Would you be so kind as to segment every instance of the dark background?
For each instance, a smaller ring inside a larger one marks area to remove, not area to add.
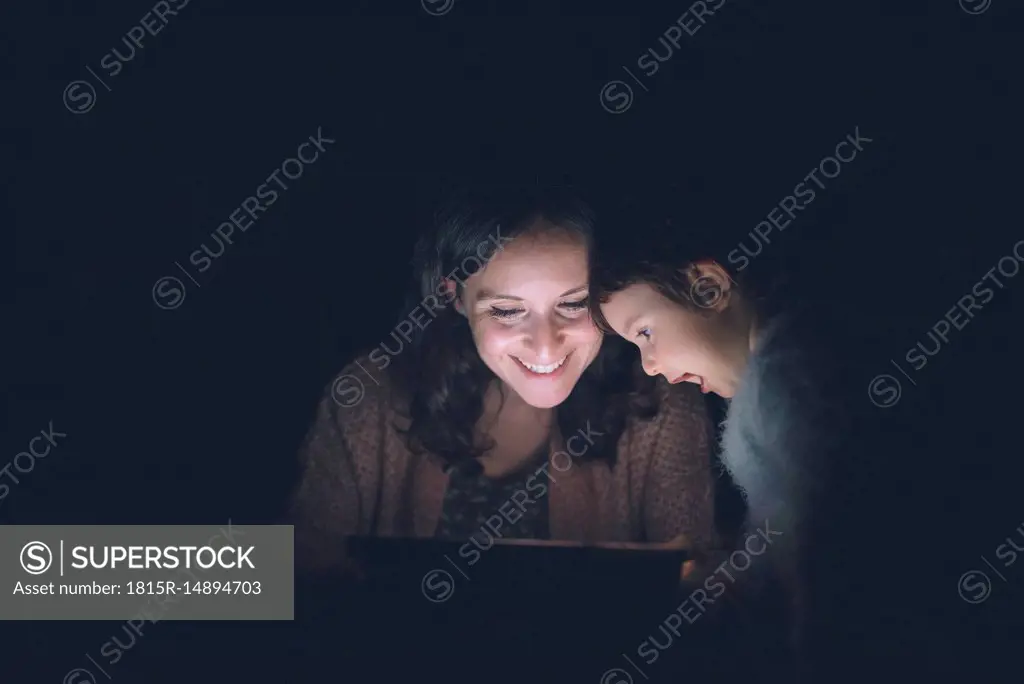
[[[458,0],[448,14],[431,17],[418,2],[236,3],[193,0],[102,89],[89,113],[73,114],[60,101],[64,88],[98,63],[153,4],[45,3],[9,27],[13,43],[10,110],[16,117],[8,160],[15,298],[6,322],[8,392],[3,453],[11,457],[50,422],[68,437],[0,502],[5,523],[265,523],[278,519],[295,478],[294,455],[322,392],[345,362],[386,338],[399,320],[412,243],[445,193],[465,181],[580,185],[604,208],[627,196],[655,215],[662,209],[647,198],[669,197],[690,221],[719,227],[739,241],[854,128],[873,140],[772,245],[770,255],[835,297],[865,333],[861,361],[885,374],[1020,238],[1021,9],[1004,0],[973,16],[953,0],[938,2],[760,2],[729,0],[650,78],[634,62],[687,8],[689,3],[497,2]],[[897,406],[877,410],[892,453],[925,468],[892,468],[910,491],[928,490],[928,504],[907,509],[919,526],[920,567],[878,565],[898,586],[926,568],[945,588],[934,600],[979,633],[1021,611],[1023,563],[984,605],[963,605],[954,588],[958,577],[1024,523],[1017,432],[1021,286],[1018,275],[914,377]],[[154,681],[206,676],[198,663],[228,670],[256,653],[267,678],[300,681],[311,651],[347,662],[346,640],[320,627],[160,623],[118,666],[115,681]],[[336,142],[203,274],[174,311],[155,306],[152,285],[177,271],[215,228],[318,128]],[[1,645],[33,681],[56,681],[114,633],[115,623],[6,623],[12,636]],[[626,78],[622,64],[643,80],[628,110],[611,115],[598,99],[605,82]],[[583,681],[596,681],[617,655],[596,652],[572,671]],[[629,240],[627,221],[606,224],[604,240]],[[933,562],[938,547],[964,558],[958,566]],[[457,663],[469,646],[453,638],[445,663]],[[395,658],[403,638],[381,647]]]

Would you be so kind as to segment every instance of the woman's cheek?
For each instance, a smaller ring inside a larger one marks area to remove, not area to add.
[[[478,330],[477,343],[481,353],[492,356],[500,356],[508,353],[518,336],[516,332],[499,323],[489,321],[482,324]]]
[[[588,366],[596,357],[600,349],[604,336],[597,328],[588,316],[578,321],[574,322],[569,331],[568,337],[572,340],[571,345],[576,348],[587,351],[585,365],[584,367]]]
[[[585,344],[588,342],[599,343],[603,336],[589,316],[583,316],[567,325],[565,329],[578,343]]]

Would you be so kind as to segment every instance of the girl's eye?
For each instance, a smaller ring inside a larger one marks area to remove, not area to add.
[[[651,334],[650,328],[644,327],[639,330],[636,336],[646,338],[644,339],[650,340]]]
[[[499,319],[507,319],[515,317],[524,312],[524,309],[520,308],[512,309],[504,309],[496,307],[491,307],[489,314],[492,318]]]

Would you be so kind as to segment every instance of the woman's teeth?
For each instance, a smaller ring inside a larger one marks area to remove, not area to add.
[[[555,364],[547,365],[535,365],[527,363],[517,357],[513,357],[532,372],[540,374],[548,374],[553,372],[559,368],[564,363],[568,356],[568,354]]]

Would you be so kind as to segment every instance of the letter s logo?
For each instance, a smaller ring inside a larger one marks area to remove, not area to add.
[[[33,541],[25,545],[22,550],[20,556],[20,561],[24,570],[30,574],[35,575],[39,575],[44,573],[49,569],[52,564],[52,553],[47,545],[41,542]]]

